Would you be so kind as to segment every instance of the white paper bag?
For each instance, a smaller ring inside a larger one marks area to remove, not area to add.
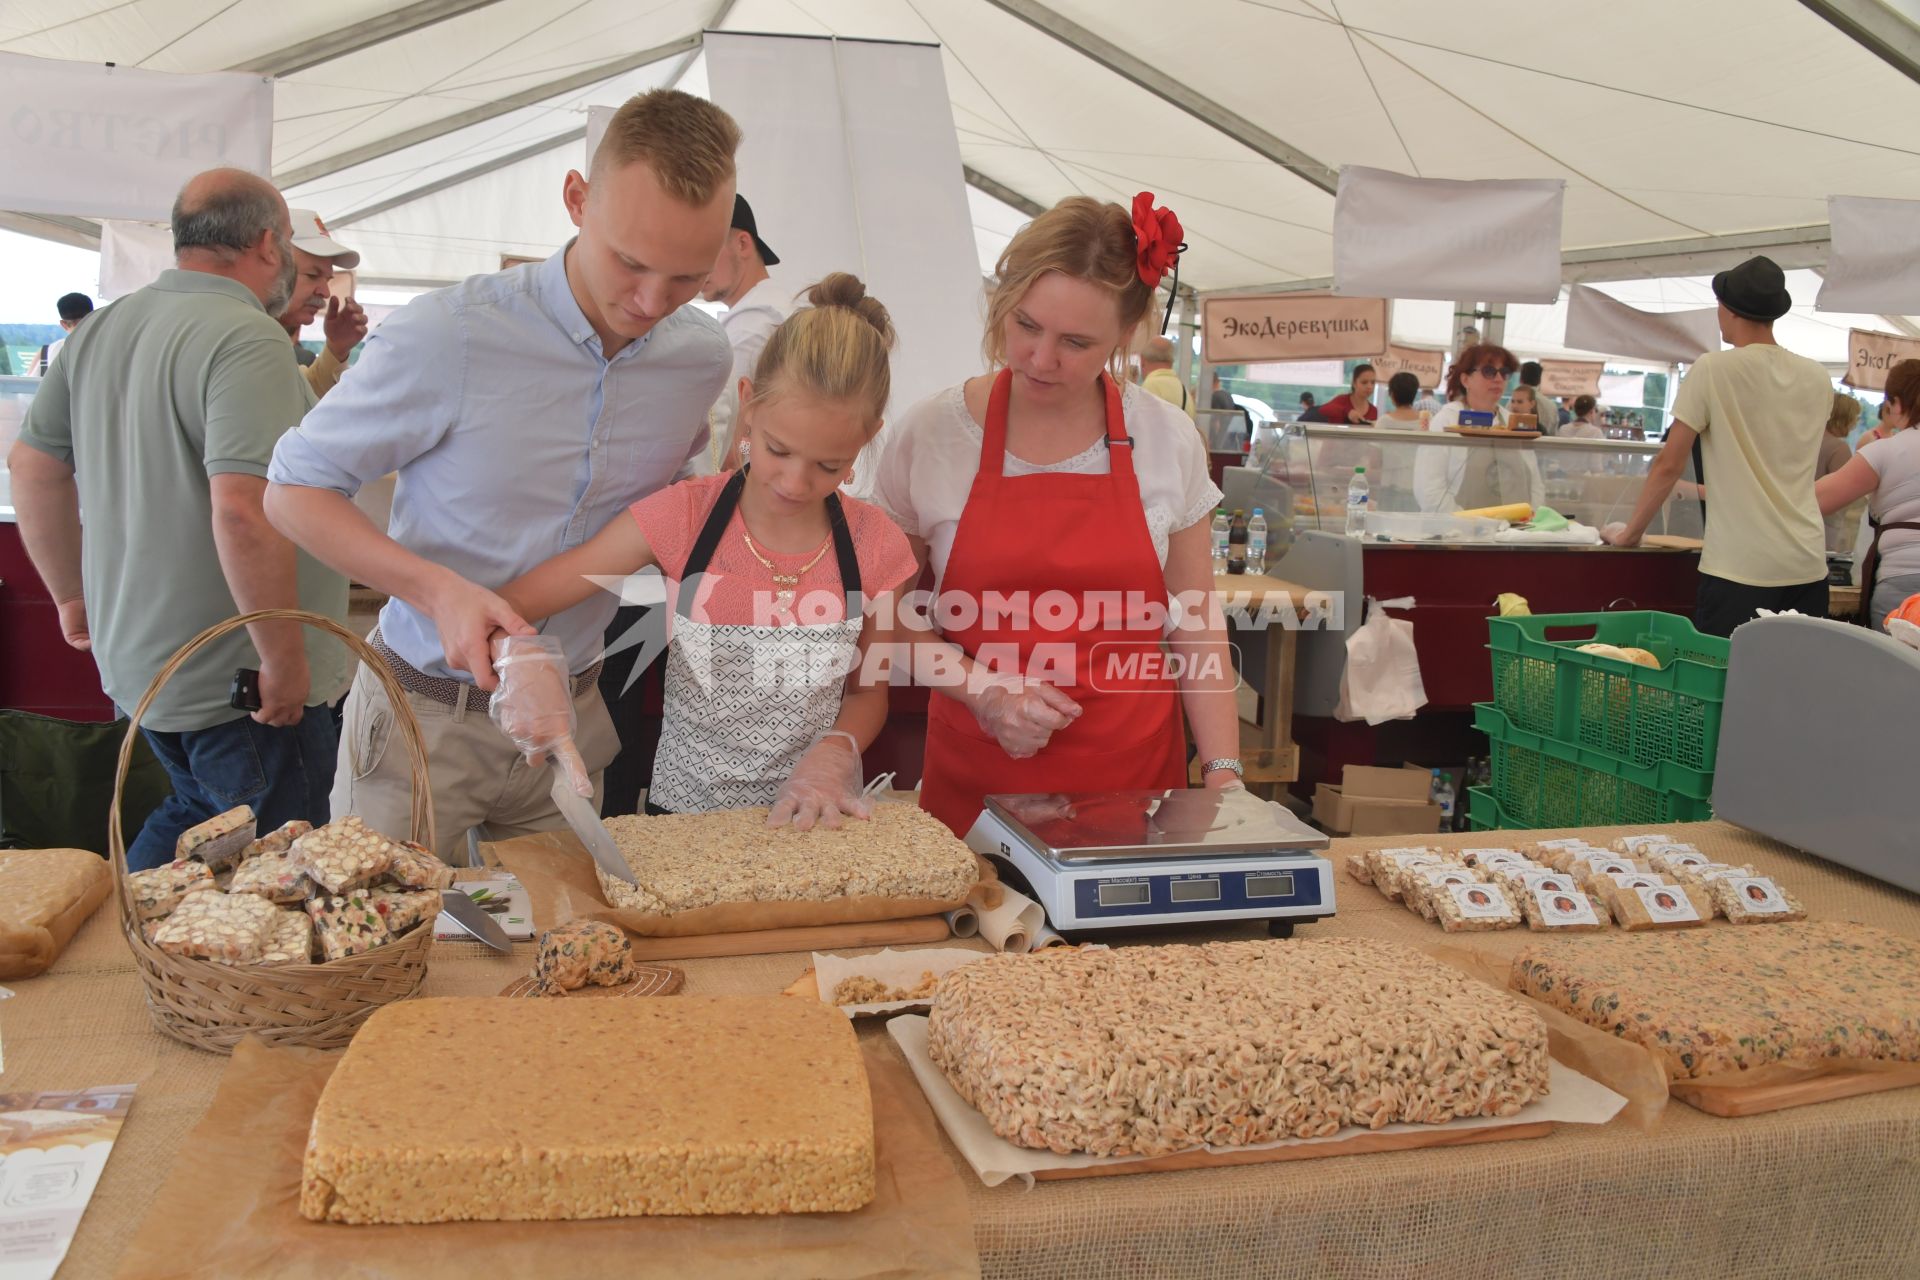
[[[1347,638],[1347,658],[1335,717],[1346,722],[1364,719],[1370,726],[1397,719],[1410,719],[1426,700],[1410,621],[1388,617],[1387,608],[1412,608],[1414,599],[1406,597],[1383,601],[1368,599],[1366,621]]]

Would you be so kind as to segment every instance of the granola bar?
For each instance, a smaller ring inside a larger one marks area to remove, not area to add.
[[[206,864],[197,861],[178,860],[158,867],[129,874],[125,880],[138,920],[154,920],[170,914],[191,891],[215,889],[213,872]]]
[[[1528,929],[1540,932],[1560,932],[1601,931],[1609,928],[1610,916],[1594,898],[1583,892],[1540,889],[1519,896]]]
[[[1518,927],[1522,921],[1521,912],[1506,889],[1498,884],[1441,885],[1433,892],[1432,903],[1437,918],[1446,932],[1492,931]]]
[[[1621,836],[1614,841],[1613,850],[1624,855],[1637,858],[1645,856],[1654,847],[1675,843],[1672,837],[1665,833],[1642,833]]]
[[[1632,931],[1685,928],[1703,926],[1713,915],[1712,903],[1706,892],[1696,885],[1646,886],[1630,888],[1615,884],[1602,884],[1598,895],[1606,902],[1612,915],[1622,929]]]
[[[276,913],[262,954],[257,963],[268,965],[307,964],[312,960],[314,938],[313,921],[303,910],[281,910]]]
[[[1403,897],[1408,908],[1416,911],[1425,919],[1432,920],[1436,918],[1433,896],[1448,886],[1480,883],[1485,877],[1469,867],[1444,865],[1409,867],[1403,874]]]
[[[175,860],[192,860],[201,862],[217,871],[237,862],[254,837],[255,813],[248,805],[240,805],[186,830],[176,839]]]
[[[152,940],[154,947],[173,955],[235,963],[256,963],[264,951],[277,910],[263,899],[252,895],[230,895],[215,891],[190,893],[160,925]]]
[[[277,904],[299,904],[316,891],[313,883],[300,863],[289,853],[267,853],[243,863],[235,870],[227,888],[230,893],[255,895]]]
[[[342,896],[325,896],[308,899],[304,909],[311,918],[324,960],[333,961],[365,952],[388,941],[390,931],[385,920],[363,892]]]
[[[1695,867],[1709,864],[1711,860],[1692,845],[1675,843],[1653,847],[1645,856],[1650,869],[1663,874],[1676,875],[1681,867]]]
[[[629,938],[619,927],[602,921],[578,920],[547,931],[540,936],[534,971],[534,993],[559,996],[587,985],[613,986],[632,981],[634,975]]]
[[[337,895],[367,886],[389,868],[397,848],[396,843],[369,827],[357,816],[348,814],[295,840],[291,853],[306,873],[327,893]]]
[[[1806,919],[1805,908],[1768,877],[1725,877],[1711,881],[1706,887],[1716,911],[1731,923],[1741,925],[1797,921]]]

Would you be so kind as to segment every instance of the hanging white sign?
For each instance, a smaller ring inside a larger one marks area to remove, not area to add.
[[[1831,249],[1814,309],[1821,311],[1886,315],[1920,314],[1920,258],[1914,247],[1920,244],[1920,201],[1839,196],[1828,198]]]
[[[1333,229],[1335,292],[1340,295],[1461,301],[1553,303],[1561,286],[1561,222],[1565,182],[1533,179],[1468,181],[1418,178],[1360,166],[1344,166],[1338,181]]]
[[[1642,311],[1589,286],[1577,285],[1570,290],[1564,345],[1569,349],[1595,352],[1607,355],[1674,363],[1693,363],[1702,353],[1720,349],[1717,308],[1657,313]]]
[[[235,167],[262,174],[270,173],[273,114],[273,81],[251,73],[184,75],[0,53],[0,208],[23,212],[144,220],[167,220],[179,189],[193,175],[216,167]]]

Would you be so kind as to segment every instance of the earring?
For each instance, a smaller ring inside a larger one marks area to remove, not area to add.
[[[739,444],[737,451],[740,465],[745,466],[750,462],[750,445],[748,441],[743,439]]]

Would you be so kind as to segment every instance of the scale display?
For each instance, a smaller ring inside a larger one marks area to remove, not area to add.
[[[992,795],[967,838],[970,847],[1012,869],[1015,884],[1028,886],[1056,929],[1081,929],[1252,920],[1281,921],[1331,917],[1335,909],[1332,867],[1322,855],[1329,841],[1281,806],[1245,791],[1171,790],[1072,795]]]

